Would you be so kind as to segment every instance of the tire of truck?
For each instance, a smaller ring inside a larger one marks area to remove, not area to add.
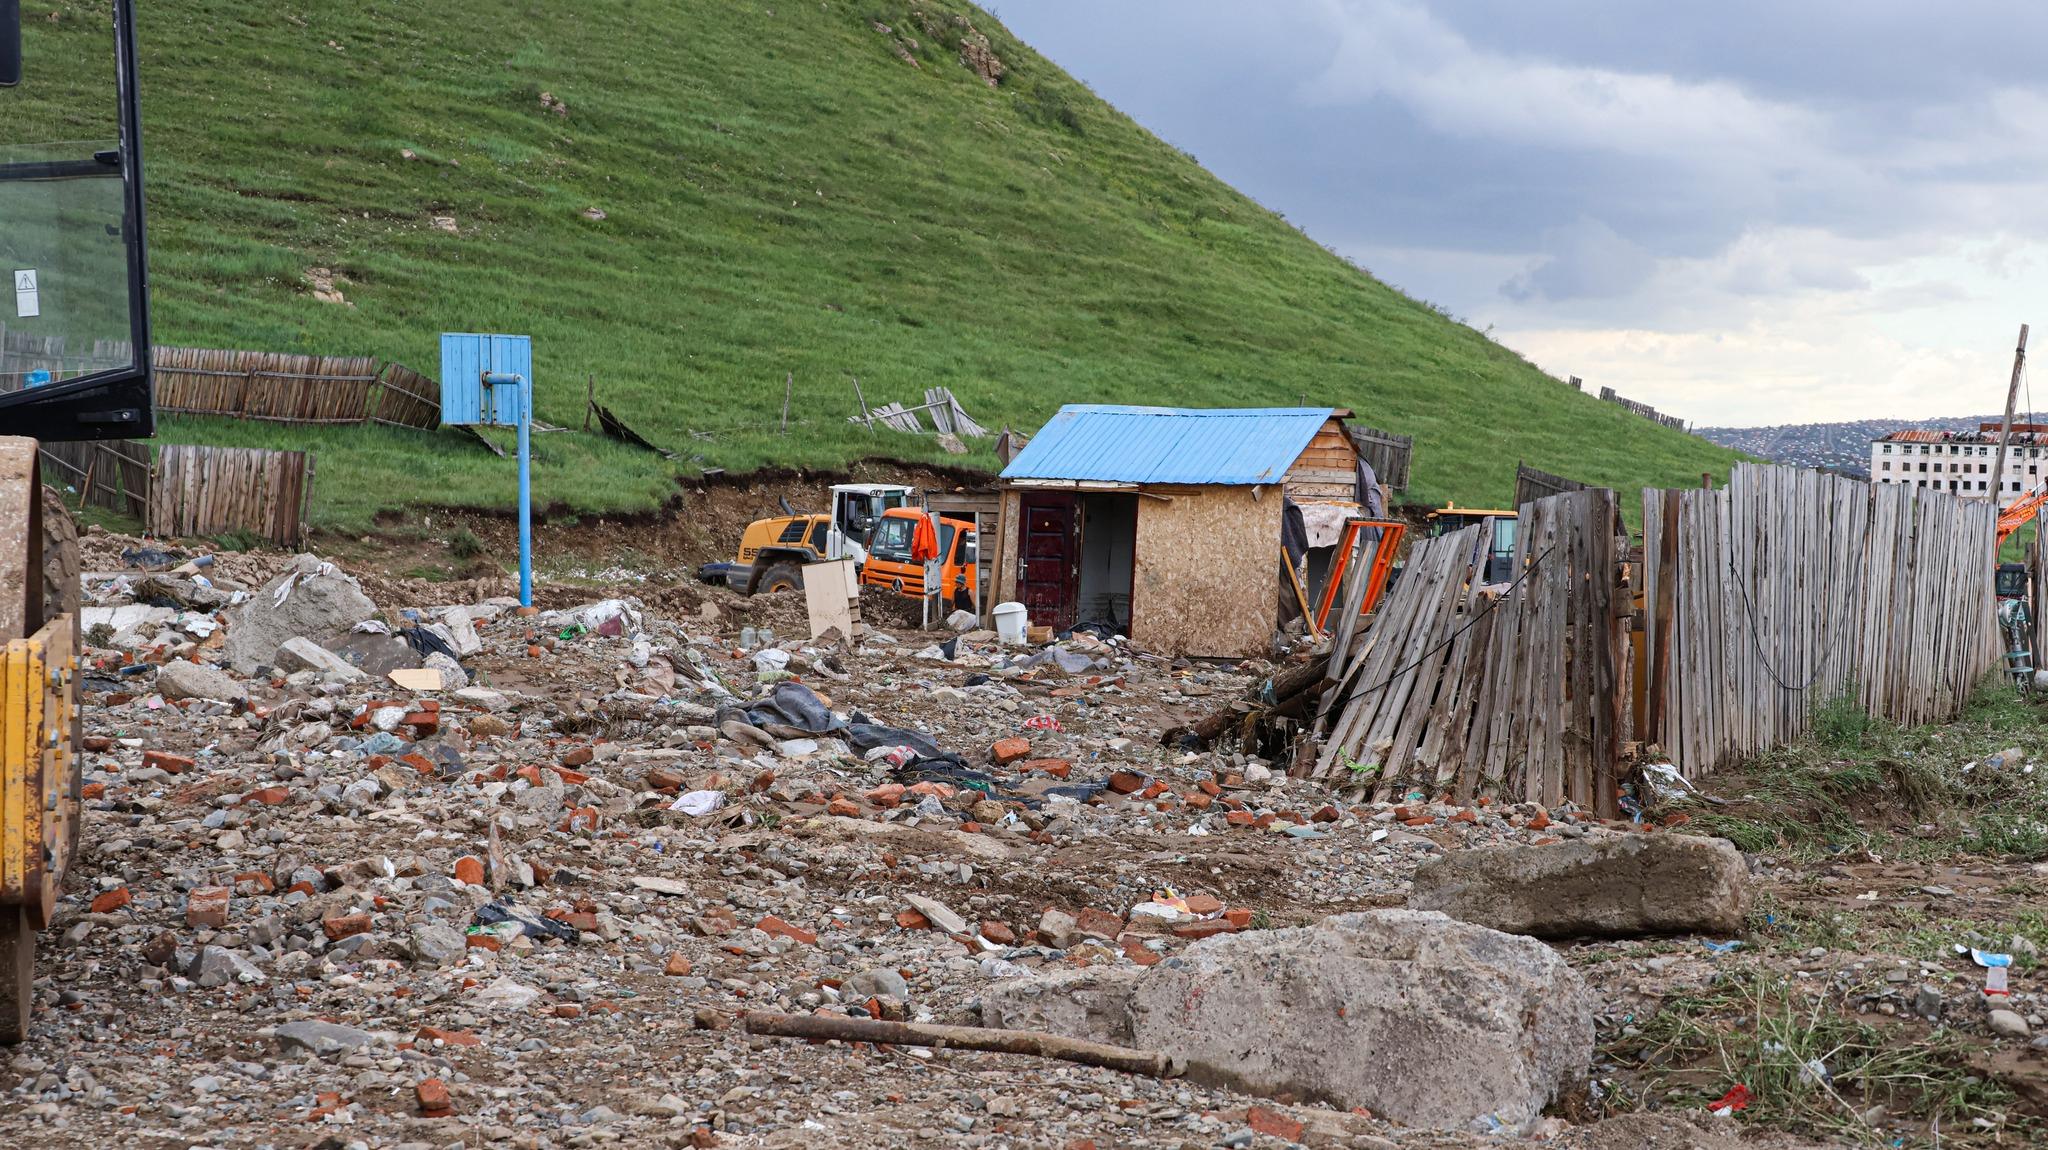
[[[770,566],[753,581],[751,593],[760,594],[804,590],[804,581],[801,566],[790,562],[779,562]]]

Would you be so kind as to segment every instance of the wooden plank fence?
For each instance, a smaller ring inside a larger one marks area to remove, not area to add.
[[[192,414],[213,414],[306,425],[362,423],[370,417],[370,392],[379,377],[374,357],[338,357],[159,346],[153,349],[156,400],[159,411]]]
[[[1996,509],[1992,503],[1904,485],[1873,485],[1809,471],[1743,464],[1722,491],[1645,491],[1646,737],[1660,744],[1687,777],[1697,777],[1800,736],[1810,728],[1816,705],[1852,693],[1864,712],[1903,724],[1925,723],[1957,714],[1977,681],[2000,660],[1993,587]]]
[[[139,518],[146,515],[152,478],[152,456],[149,444],[128,440],[40,444],[45,483],[75,492],[83,503]]]
[[[1413,437],[1347,423],[1346,431],[1361,458],[1371,466],[1379,482],[1390,490],[1403,492],[1408,487],[1413,450]]]
[[[1481,795],[1553,805],[1568,800],[1610,817],[1616,810],[1615,774],[1628,728],[1625,685],[1630,681],[1621,552],[1614,492],[1588,489],[1535,501],[1520,508],[1518,581],[1498,596],[1482,592],[1475,577],[1487,543],[1478,526],[1419,543],[1411,550],[1403,577],[1367,628],[1337,688],[1341,702],[1313,770],[1317,777],[1367,786],[1379,800],[1447,791],[1462,803]]]
[[[384,367],[375,410],[371,418],[380,423],[429,430],[439,428],[441,419],[438,383],[401,364],[393,363]]]
[[[1586,489],[1587,485],[1581,482],[1529,467],[1525,464],[1518,462],[1516,473],[1515,494],[1512,506],[1517,506],[1553,495]]]
[[[158,470],[151,494],[147,528],[153,534],[169,536],[206,536],[241,530],[251,532],[281,546],[294,547],[302,540],[305,505],[313,474],[312,457],[303,452],[188,445],[165,445],[159,448]]]

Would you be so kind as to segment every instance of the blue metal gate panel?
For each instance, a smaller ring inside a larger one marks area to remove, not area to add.
[[[441,405],[443,425],[479,425],[516,426],[523,411],[530,419],[533,380],[530,336],[522,335],[444,333],[441,337]],[[486,374],[516,375],[522,381],[518,386],[488,386],[483,382]]]

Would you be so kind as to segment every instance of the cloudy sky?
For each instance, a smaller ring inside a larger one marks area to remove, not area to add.
[[[1704,425],[1975,414],[2000,408],[2019,323],[2048,317],[2048,5],[1831,0],[1736,0],[1690,5],[1563,0],[986,0],[1012,30],[1159,135],[1319,239],[1411,294],[1443,305],[1556,374],[1576,374]]]

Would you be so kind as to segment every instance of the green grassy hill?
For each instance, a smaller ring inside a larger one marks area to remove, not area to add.
[[[306,5],[265,0],[157,0],[139,5],[156,329],[161,343],[382,356],[435,374],[441,330],[531,332],[542,419],[580,428],[586,383],[645,436],[685,455],[681,465],[583,433],[538,437],[537,497],[583,511],[648,509],[699,467],[836,466],[861,455],[944,459],[930,440],[849,427],[856,376],[870,401],[917,402],[926,386],[949,385],[981,424],[1032,430],[1063,401],[1205,405],[1332,404],[1419,441],[1413,498],[1495,504],[1509,496],[1515,459],[1601,484],[1694,483],[1735,456],[1578,394],[1481,336],[1347,265],[1100,101],[981,11],[954,0],[597,1],[576,5],[497,0]],[[506,506],[513,468],[456,436],[367,427],[317,431],[191,419],[167,421],[165,439],[314,448],[319,454],[315,519],[352,527],[386,506],[411,502]],[[347,303],[316,301],[308,273],[328,268]],[[962,61],[986,48],[1004,69],[995,87]],[[786,372],[795,378],[791,429],[776,433]],[[994,466],[986,445],[963,462]],[[94,5],[58,0],[67,18]]]

